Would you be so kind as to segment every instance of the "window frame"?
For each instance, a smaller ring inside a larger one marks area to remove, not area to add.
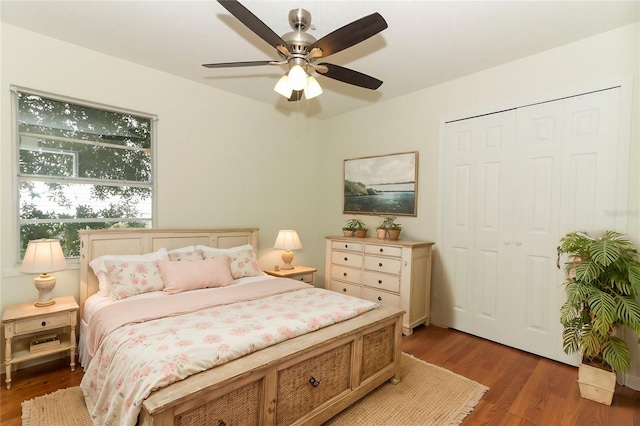
[[[87,184],[105,184],[103,180],[75,176],[71,177],[64,176],[47,178],[40,175],[20,174],[20,155],[22,149],[30,149],[20,146],[19,103],[19,93],[43,97],[59,102],[66,102],[85,107],[97,109],[119,114],[131,115],[150,120],[150,151],[150,183],[137,183],[130,181],[114,180],[108,182],[114,186],[137,186],[150,188],[151,194],[151,228],[155,228],[157,221],[157,178],[156,174],[157,154],[157,124],[158,118],[156,114],[148,113],[104,104],[19,86],[12,85],[10,89],[11,93],[12,150],[13,164],[14,169],[12,175],[13,203],[13,219],[14,237],[13,250],[17,259],[16,266],[21,263],[21,225],[27,223],[48,223],[46,222],[57,223],[65,222],[55,219],[45,219],[37,220],[31,219],[21,220],[20,182],[33,177],[42,182],[53,180],[59,182]],[[111,222],[120,221],[120,219],[108,218],[77,218],[77,223],[88,222]],[[73,267],[79,265],[79,257],[67,257],[68,264]],[[94,142],[98,145],[111,145],[103,142]],[[133,149],[121,146],[117,147],[121,149]],[[81,140],[75,142],[88,143],[90,142]],[[71,155],[69,152],[64,155]]]

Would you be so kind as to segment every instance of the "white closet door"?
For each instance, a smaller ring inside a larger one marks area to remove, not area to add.
[[[502,287],[509,275],[510,266],[507,261],[509,247],[502,242],[510,232],[513,184],[511,152],[515,135],[515,110],[447,124],[445,162],[444,225],[443,260],[445,264],[445,314],[452,327],[487,338],[493,338],[502,326],[497,319],[497,310],[501,306],[508,290]]]
[[[593,232],[616,228],[617,212],[626,205],[626,177],[618,171],[628,155],[620,149],[620,89],[616,88],[450,123],[445,126],[442,245],[444,318],[448,326],[485,338],[560,361],[574,364],[576,359],[563,353],[559,309],[564,300],[563,273],[556,266],[558,241],[567,231],[582,230]]]

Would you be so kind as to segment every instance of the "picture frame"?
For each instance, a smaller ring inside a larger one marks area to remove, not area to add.
[[[344,160],[343,175],[343,214],[349,214],[409,216],[417,216],[418,170],[418,151],[357,158]]]

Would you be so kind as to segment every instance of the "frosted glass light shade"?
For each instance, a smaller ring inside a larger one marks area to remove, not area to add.
[[[289,98],[291,97],[293,90],[289,84],[289,78],[286,74],[279,79],[274,88],[274,92],[275,91],[288,99]]]
[[[307,79],[308,75],[307,74],[302,67],[298,65],[294,65],[290,70],[288,74],[289,79],[288,79],[290,87],[294,90],[303,90],[307,84]]]
[[[311,76],[309,76],[307,80],[307,86],[304,91],[305,98],[308,100],[318,96],[323,93],[321,86],[319,84],[315,78]]]
[[[51,298],[50,294],[56,285],[56,278],[49,273],[61,270],[66,269],[67,265],[59,240],[55,239],[42,239],[29,241],[28,245],[20,270],[22,273],[35,274],[41,274],[34,279],[34,284],[39,293],[38,299],[35,303],[35,306],[48,306],[56,303]]]

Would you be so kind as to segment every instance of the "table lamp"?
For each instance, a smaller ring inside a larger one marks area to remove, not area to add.
[[[292,250],[301,249],[302,245],[300,238],[295,230],[280,230],[276,239],[274,246],[274,248],[284,250],[282,257],[284,264],[280,269],[289,270],[294,268],[291,263],[294,257],[294,254]]]
[[[67,265],[59,240],[55,239],[40,239],[29,241],[28,246],[19,272],[30,274],[41,274],[34,278],[34,284],[39,293],[38,299],[33,305],[40,307],[52,305],[56,302],[51,299],[51,293],[55,286],[57,280],[49,273],[66,269]]]

